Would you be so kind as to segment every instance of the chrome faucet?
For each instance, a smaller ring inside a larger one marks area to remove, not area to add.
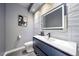
[[[48,36],[49,39],[51,35],[50,33],[47,34]]]

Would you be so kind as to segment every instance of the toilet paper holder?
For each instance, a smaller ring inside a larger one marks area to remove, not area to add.
[[[20,40],[22,36],[20,35],[18,35],[17,38],[17,40]]]

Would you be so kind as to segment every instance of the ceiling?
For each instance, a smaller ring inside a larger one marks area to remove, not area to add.
[[[28,11],[34,13],[44,4],[42,3],[20,3],[18,4],[26,8],[27,8]]]
[[[28,8],[31,3],[19,3],[19,5],[24,6],[22,7]]]
[[[40,10],[40,7],[44,4],[42,3],[34,3],[30,10],[30,12],[31,12],[35,13],[39,8]]]

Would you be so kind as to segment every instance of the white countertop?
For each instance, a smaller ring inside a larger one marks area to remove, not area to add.
[[[67,41],[54,38],[51,37],[50,39],[47,39],[43,36],[37,35],[33,37],[37,38],[38,38],[38,39],[47,43],[63,51],[75,56],[77,54],[76,49],[77,51],[77,43],[75,42]]]

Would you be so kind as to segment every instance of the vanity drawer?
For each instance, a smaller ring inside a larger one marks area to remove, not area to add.
[[[34,52],[35,52],[37,56],[45,56],[47,55],[43,53],[40,49],[35,46],[35,48]]]
[[[50,47],[44,43],[40,41],[37,39],[35,39],[35,45],[39,47],[42,51],[48,55],[52,55],[52,49],[51,48],[53,47]]]

